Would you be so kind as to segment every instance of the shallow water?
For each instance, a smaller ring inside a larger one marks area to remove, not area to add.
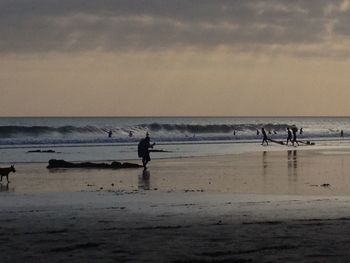
[[[153,160],[146,171],[142,169],[122,169],[118,170],[100,169],[47,169],[45,163],[29,164],[20,164],[16,165],[17,172],[9,174],[11,182],[7,190],[5,183],[1,184],[3,191],[19,193],[72,192],[90,191],[111,192],[143,192],[147,190],[165,192],[209,192],[232,193],[273,194],[280,195],[350,195],[350,178],[347,173],[350,169],[350,155],[346,149],[297,150],[290,146],[291,150],[283,151],[267,151],[229,155],[202,157],[162,159]]]

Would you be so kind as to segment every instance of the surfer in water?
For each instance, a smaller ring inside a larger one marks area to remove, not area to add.
[[[264,143],[265,141],[268,146],[268,140],[266,132],[264,128],[263,129],[262,127],[261,132],[263,136],[262,144],[260,145],[264,145]]]
[[[147,167],[146,168],[147,163],[151,160],[150,156],[150,152],[149,150],[151,147],[152,149],[155,144],[156,143],[151,144],[149,134],[147,133],[145,138],[141,139],[138,145],[138,156],[143,159],[142,160],[143,167],[146,169]]]

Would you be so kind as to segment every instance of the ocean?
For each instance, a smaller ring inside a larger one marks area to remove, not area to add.
[[[350,117],[344,117],[207,117],[5,117],[0,119],[0,163],[44,163],[53,158],[71,161],[93,161],[132,160],[137,159],[137,143],[149,132],[152,141],[156,143],[155,149],[162,151],[152,153],[152,158],[166,158],[217,155],[261,150],[265,149],[260,145],[261,135],[256,132],[263,127],[268,131],[268,136],[275,140],[285,140],[287,127],[295,126],[299,129],[298,134],[298,139],[306,141],[314,141],[319,146],[347,144],[347,138],[350,134]],[[276,150],[286,146],[272,145]],[[344,138],[340,138],[341,129],[344,133]],[[303,132],[299,133],[301,127]],[[111,131],[111,136],[107,135]]]

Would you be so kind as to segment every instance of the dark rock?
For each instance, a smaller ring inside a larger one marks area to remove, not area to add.
[[[121,162],[117,162],[115,161],[111,163],[111,166],[115,169],[123,168],[122,167],[122,163]]]
[[[121,168],[138,168],[143,167],[141,165],[132,163],[131,163],[126,162],[122,164]]]
[[[128,163],[112,162],[111,164],[105,163],[97,163],[87,162],[77,163],[69,162],[62,160],[51,159],[50,161],[49,159],[49,164],[47,167],[48,169],[57,168],[90,168],[107,169],[111,169],[132,168],[142,168],[143,166],[138,164]]]
[[[31,150],[27,151],[27,153],[56,153],[56,151],[52,150]]]

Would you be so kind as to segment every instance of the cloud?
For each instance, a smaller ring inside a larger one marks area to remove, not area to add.
[[[318,53],[311,49],[316,46],[320,50],[324,44],[331,48],[330,41],[340,38],[346,39],[350,32],[347,26],[349,21],[349,5],[348,1],[319,0],[297,1],[281,0],[259,0],[254,1],[234,0],[127,0],[13,0],[0,0],[0,53],[67,52],[97,50],[113,52],[149,50],[165,50],[177,48],[206,48],[213,49],[221,47],[234,50],[270,50],[272,46],[283,52],[284,48],[290,52],[294,47],[298,52],[305,47],[305,52]]]

